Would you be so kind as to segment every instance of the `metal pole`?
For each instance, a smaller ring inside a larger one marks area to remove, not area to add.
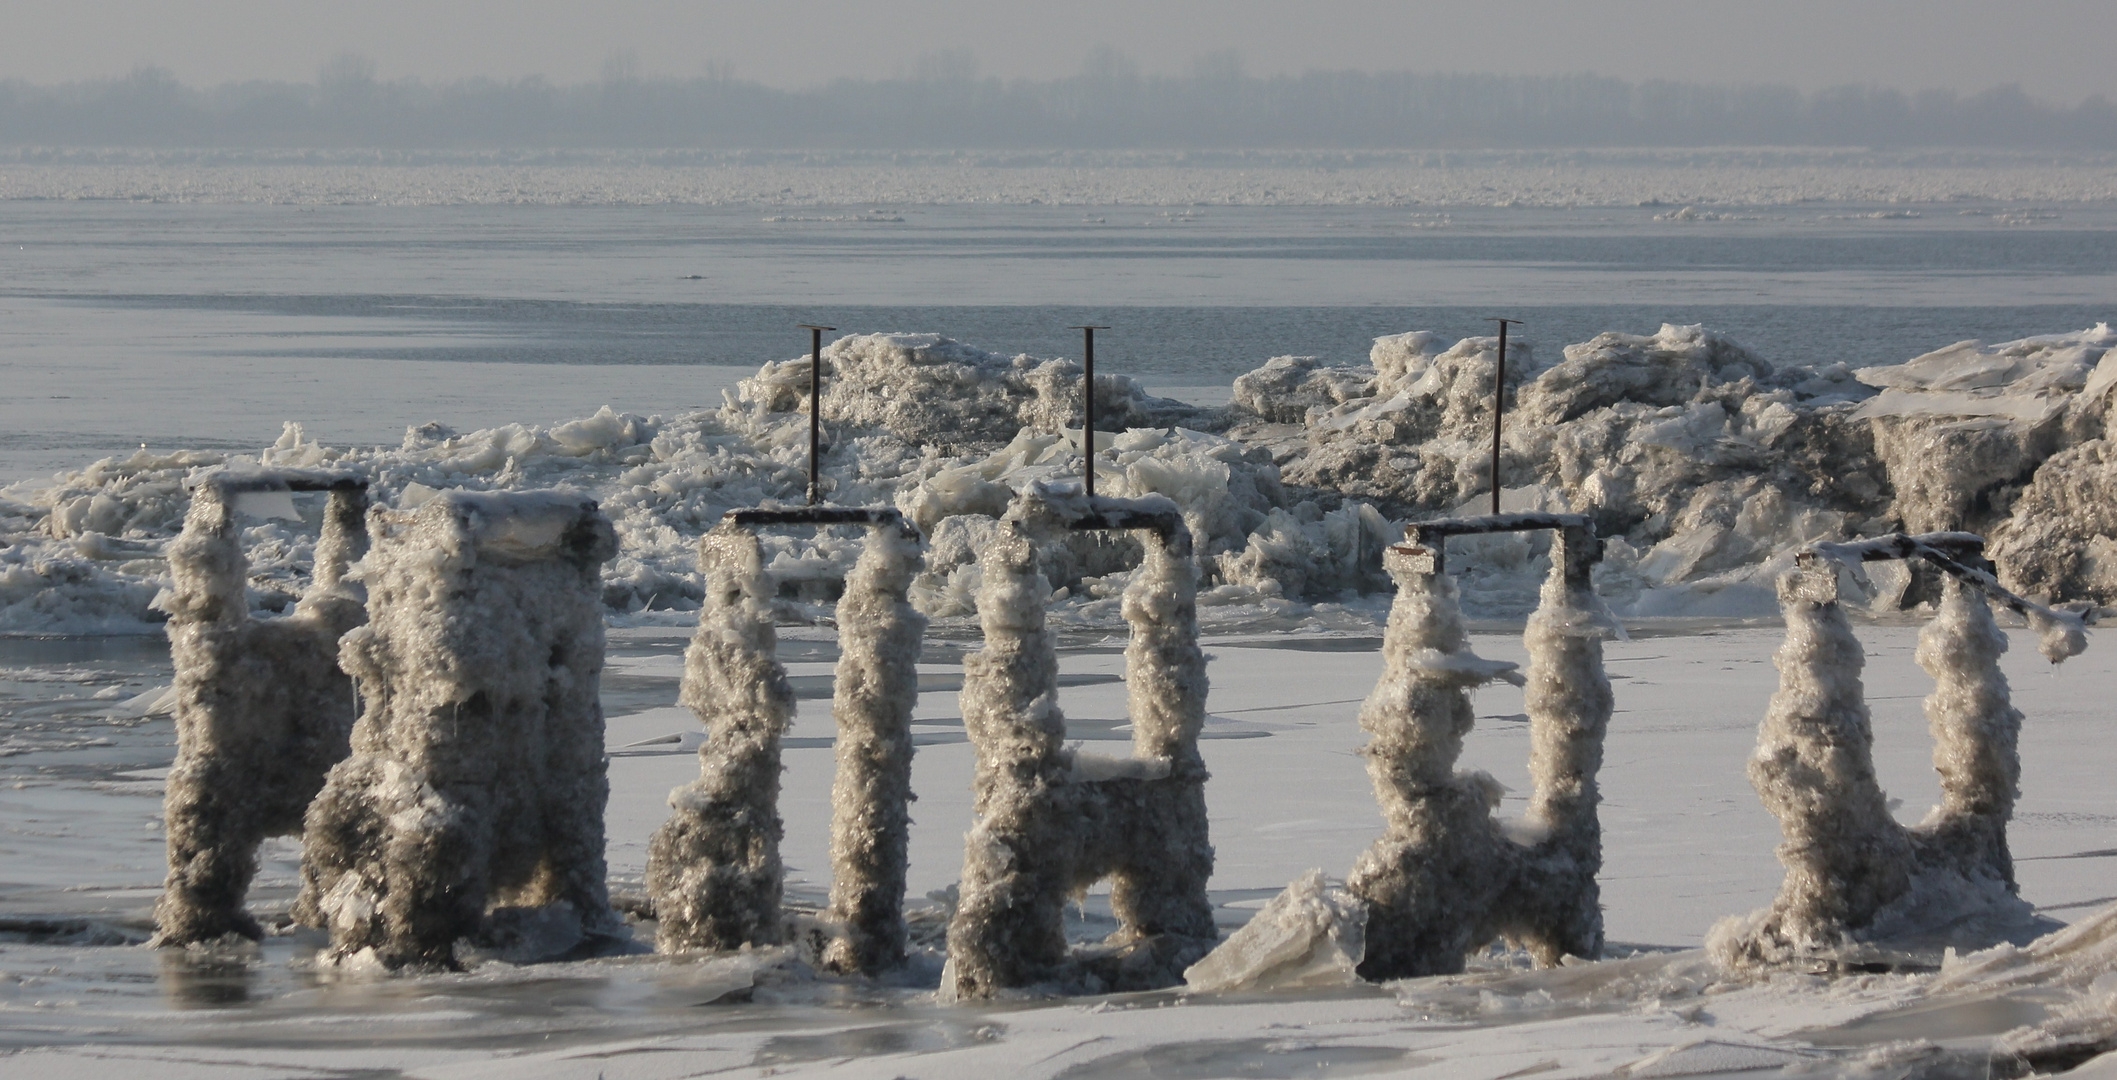
[[[825,331],[833,331],[837,328],[810,324],[799,324],[812,332],[809,423],[809,457],[807,499],[808,505],[816,505],[821,499],[819,476],[820,444],[820,362],[821,334]]]
[[[1504,411],[1505,362],[1509,324],[1520,324],[1519,320],[1496,318],[1488,320],[1498,323],[1499,327],[1495,388],[1495,410],[1491,457],[1491,510],[1494,515],[1501,513],[1501,492],[1500,469],[1502,424]]]
[[[1094,330],[1111,328],[1106,326],[1086,325],[1072,328],[1082,329],[1084,335],[1084,374],[1083,385],[1084,407],[1083,453],[1084,459],[1084,492],[1091,500],[1094,496],[1096,450],[1094,440],[1095,420],[1094,363]]]

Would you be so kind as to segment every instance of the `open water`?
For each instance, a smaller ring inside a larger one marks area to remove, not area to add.
[[[1223,401],[1232,378],[1280,354],[1358,363],[1375,335],[1422,329],[1459,337],[1489,332],[1492,315],[1525,320],[1514,332],[1543,361],[1605,329],[1648,334],[1663,322],[1705,322],[1779,363],[1892,363],[1965,338],[1997,340],[2084,328],[2117,315],[2117,209],[2094,204],[2041,209],[1966,200],[1908,211],[1899,204],[1820,204],[1717,211],[1718,220],[1670,220],[1670,207],[1405,209],[1401,207],[857,206],[790,211],[744,206],[319,206],[0,200],[0,430],[0,483],[39,476],[142,445],[247,448],[269,443],[288,419],[330,442],[395,443],[406,425],[435,419],[465,429],[515,420],[547,424],[609,405],[645,413],[709,406],[759,363],[805,351],[804,321],[855,331],[933,331],[1003,353],[1076,354],[1078,323],[1099,322],[1098,366],[1139,376],[1152,390],[1202,402]]]

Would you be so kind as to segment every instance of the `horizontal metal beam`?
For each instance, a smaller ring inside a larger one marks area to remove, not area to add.
[[[744,527],[765,527],[795,525],[852,525],[881,526],[902,525],[902,513],[893,507],[854,507],[808,506],[789,508],[746,508],[727,511],[722,520]]]

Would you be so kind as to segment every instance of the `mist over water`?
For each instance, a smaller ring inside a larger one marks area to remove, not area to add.
[[[2117,110],[2101,97],[2059,104],[2036,100],[2013,84],[1969,94],[1851,84],[1805,93],[1784,84],[1718,85],[1581,74],[1312,70],[1298,75],[1252,76],[1230,55],[1206,56],[1186,75],[1146,75],[1125,55],[1106,48],[1092,53],[1078,75],[1046,80],[982,78],[968,53],[931,54],[912,73],[894,78],[837,78],[809,89],[776,89],[717,68],[700,78],[641,77],[636,64],[615,56],[599,82],[558,85],[546,80],[379,81],[374,61],[341,54],[312,83],[254,82],[188,87],[165,69],[143,66],[121,77],[48,86],[0,80],[0,146],[487,147],[1263,148],[1687,146],[1967,146],[2117,150]]]

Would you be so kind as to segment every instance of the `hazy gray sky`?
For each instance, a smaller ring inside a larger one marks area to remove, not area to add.
[[[1090,48],[1113,45],[1149,72],[1182,72],[1203,54],[1235,49],[1251,74],[1337,68],[1603,74],[1711,82],[1786,82],[1805,89],[1850,82],[1971,91],[2017,82],[2034,95],[2069,102],[2098,92],[2116,99],[2117,2],[2110,0],[1314,0],[1299,3],[1243,0],[598,0],[594,3],[479,0],[13,0],[0,37],[0,75],[42,83],[120,74],[139,64],[159,64],[191,84],[257,78],[308,81],[334,52],[352,51],[373,59],[382,78],[544,75],[559,83],[595,79],[611,56],[630,49],[647,75],[696,76],[711,62],[732,65],[737,76],[789,88],[840,77],[909,73],[923,54],[969,48],[983,74],[1043,78],[1077,71]]]

